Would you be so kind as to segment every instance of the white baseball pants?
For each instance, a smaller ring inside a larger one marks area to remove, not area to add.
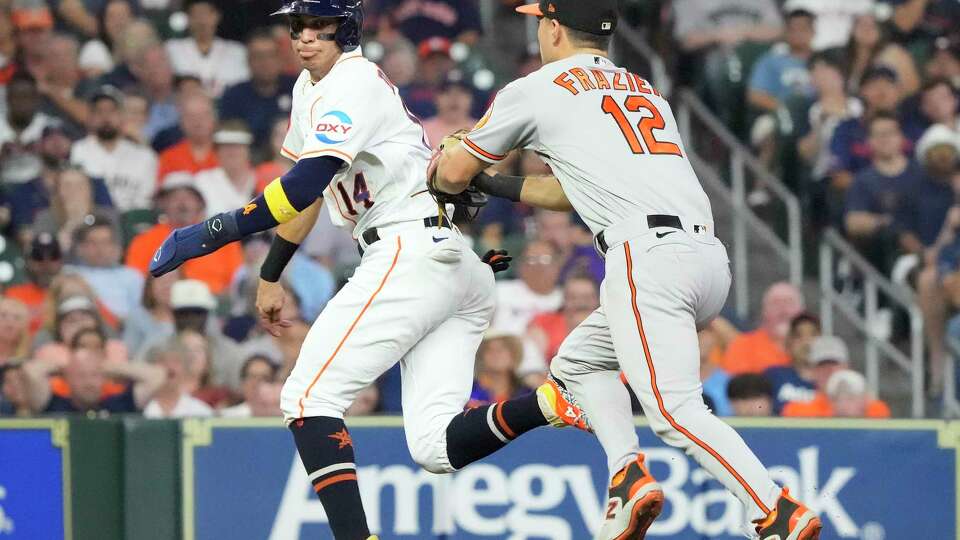
[[[612,244],[606,255],[606,278],[601,288],[601,307],[569,335],[551,365],[552,372],[564,382],[583,406],[606,453],[611,476],[618,471],[640,451],[630,411],[629,395],[619,380],[619,371],[623,370],[653,429],[666,444],[683,449],[743,502],[752,520],[764,517],[774,505],[780,491],[762,464],[733,429],[711,413],[702,400],[697,330],[715,318],[724,305],[731,281],[726,249],[715,236],[662,227],[644,230],[622,242]]]
[[[380,240],[367,248],[356,271],[347,284],[329,302],[308,333],[295,366],[284,385],[281,396],[281,408],[288,423],[297,418],[324,416],[341,418],[357,394],[400,360],[405,433],[413,460],[432,472],[452,472],[446,453],[446,428],[452,418],[463,411],[472,390],[475,354],[494,310],[494,280],[492,270],[470,250],[458,231],[445,228],[425,228],[421,220],[378,229]]]

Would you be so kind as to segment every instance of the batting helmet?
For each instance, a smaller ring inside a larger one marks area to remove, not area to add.
[[[292,0],[271,15],[284,15],[293,16],[300,15],[316,17],[335,18],[342,19],[335,35],[335,41],[344,52],[350,52],[357,48],[360,44],[363,20],[362,0]]]

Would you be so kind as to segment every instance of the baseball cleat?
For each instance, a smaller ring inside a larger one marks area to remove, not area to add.
[[[765,519],[756,521],[756,530],[762,540],[819,540],[822,527],[820,519],[810,510],[802,504],[789,496],[788,490],[784,488],[777,502],[776,506]]]
[[[538,387],[536,391],[539,406],[548,423],[557,428],[572,426],[590,432],[589,422],[585,414],[578,405],[572,394],[552,375],[548,375],[547,381]]]
[[[645,467],[643,454],[638,454],[636,460],[632,461],[617,473],[611,481],[606,517],[595,540],[643,540],[649,527],[662,511],[665,499],[661,487]]]

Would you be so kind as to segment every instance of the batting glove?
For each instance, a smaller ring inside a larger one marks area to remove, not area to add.
[[[482,261],[490,266],[494,273],[496,273],[507,270],[509,268],[509,264],[512,259],[506,250],[489,250],[481,259]]]

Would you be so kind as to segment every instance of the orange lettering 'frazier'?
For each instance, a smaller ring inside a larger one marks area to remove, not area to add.
[[[614,73],[613,84],[613,89],[616,90],[623,91],[627,90],[627,86],[623,84],[621,78],[624,74],[620,72]]]
[[[596,69],[591,69],[591,73],[592,73],[596,82],[597,88],[602,90],[605,89],[610,89],[611,87],[608,81],[607,81],[605,73],[600,70]]]
[[[566,72],[563,72],[555,78],[553,82],[558,85],[568,90],[572,95],[576,95],[580,92],[575,88],[573,81],[569,79],[570,74]]]
[[[596,87],[587,74],[583,69],[579,68],[573,68],[568,71],[577,78],[581,85],[584,91],[595,90]]]

